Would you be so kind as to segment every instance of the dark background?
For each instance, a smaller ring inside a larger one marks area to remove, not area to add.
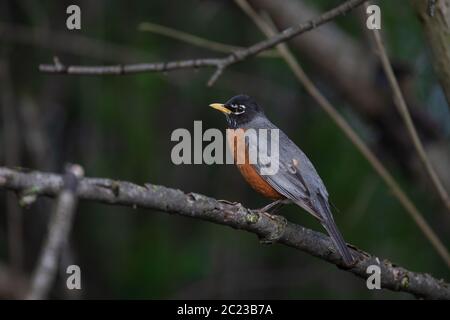
[[[104,76],[51,75],[38,72],[38,64],[50,63],[55,55],[65,64],[104,64],[167,61],[200,57],[219,57],[225,55],[137,29],[141,22],[152,22],[227,44],[247,46],[265,38],[249,18],[231,1],[61,1],[1,0],[0,5],[0,106],[0,160],[3,165],[25,167],[43,171],[62,172],[65,162],[80,163],[89,177],[105,177],[143,184],[147,182],[204,194],[215,198],[241,202],[248,207],[260,207],[268,203],[246,185],[236,169],[229,165],[173,165],[169,155],[174,144],[169,137],[176,128],[193,129],[193,120],[203,120],[203,128],[225,128],[224,117],[208,108],[209,103],[222,102],[239,93],[251,94],[264,108],[269,118],[282,129],[307,153],[327,185],[331,200],[339,210],[334,216],[347,241],[369,252],[389,259],[411,270],[429,273],[438,278],[449,278],[449,270],[412,220],[365,159],[303,89],[282,59],[257,57],[229,68],[212,88],[205,86],[213,69],[183,70],[169,73]],[[63,266],[50,298],[307,298],[410,299],[407,294],[367,290],[365,282],[323,261],[282,245],[260,245],[253,235],[209,223],[151,211],[81,202],[78,208],[69,243],[64,250],[61,265],[78,264],[82,272],[82,290],[76,293],[65,291],[65,270]],[[397,114],[384,79],[372,54],[354,62],[370,71],[373,87],[385,100],[382,119],[374,119],[350,103],[348,97],[343,96],[319,65],[310,61],[294,45],[292,49],[312,79],[382,160],[421,211],[446,245],[450,242],[449,215],[442,207],[413,151],[399,147],[412,144],[404,135],[404,126]],[[430,53],[414,10],[407,1],[381,1],[383,23],[382,30],[390,55],[398,69],[399,80],[408,84],[407,98],[424,128],[420,134],[427,148],[448,154],[450,119],[446,101],[432,68]],[[19,208],[14,194],[0,190],[0,269],[20,272],[25,283],[36,262],[54,201],[40,198],[29,208]],[[334,26],[369,53],[373,52],[365,34],[361,10],[336,19]],[[300,208],[289,206],[281,211],[291,221],[321,231],[322,227]],[[65,26],[67,5],[79,4],[82,12],[82,30],[69,32]],[[22,216],[22,237],[15,229],[9,237],[7,212],[12,211]],[[342,1],[304,1],[317,11],[326,11]],[[436,157],[433,161],[448,184],[448,158]],[[328,52],[328,65],[335,53]]]

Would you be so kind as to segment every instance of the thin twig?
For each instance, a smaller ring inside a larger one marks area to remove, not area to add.
[[[423,217],[423,216],[392,176],[389,172],[348,123],[337,111],[334,107],[328,100],[317,88],[304,71],[294,56],[290,51],[286,44],[281,44],[276,47],[299,81],[319,105],[329,116],[370,163],[375,170],[388,186],[414,221],[430,242],[449,268],[450,266],[450,256],[446,248]],[[242,9],[269,38],[275,33],[272,26],[261,18],[245,0],[234,0]]]
[[[450,285],[427,274],[413,272],[394,264],[387,260],[369,254],[352,246],[349,247],[353,256],[358,257],[357,263],[349,268],[344,266],[329,237],[323,234],[286,221],[282,219],[275,219],[248,209],[239,204],[232,204],[195,193],[186,193],[180,190],[149,184],[141,186],[129,182],[113,180],[104,178],[83,178],[79,183],[77,194],[78,198],[116,205],[121,205],[136,208],[152,209],[207,221],[250,232],[263,239],[272,239],[276,242],[298,249],[323,260],[336,265],[342,269],[364,279],[368,278],[367,267],[371,265],[378,265],[381,270],[381,286],[386,289],[407,292],[419,297],[430,299],[450,299]],[[26,172],[0,167],[0,188],[18,191],[33,188],[37,196],[57,197],[65,181],[61,175],[39,172]]]
[[[447,210],[450,212],[450,199],[447,192],[444,187],[426,154],[425,150],[415,127],[399,85],[391,65],[382,39],[380,33],[377,29],[373,29],[373,35],[374,37],[378,55],[380,59],[390,85],[394,99],[395,104],[406,126],[411,139],[419,157],[423,164],[430,178],[435,189]]]
[[[121,65],[99,66],[66,66],[63,64],[40,65],[39,70],[43,72],[50,73],[81,75],[120,75],[147,72],[167,72],[182,69],[191,69],[209,67],[219,68],[222,62],[222,59],[210,58],[205,59],[195,59],[175,61],[168,62],[148,63],[131,64]]]
[[[199,59],[169,62],[165,62],[141,64],[112,66],[69,66],[60,68],[56,65],[40,65],[40,71],[49,73],[68,74],[100,75],[113,74],[125,74],[141,72],[162,72],[185,68],[215,67],[216,70],[208,82],[208,86],[212,86],[227,67],[242,61],[274,47],[278,44],[286,41],[301,34],[314,29],[328,22],[341,15],[345,14],[368,0],[348,0],[342,4],[305,23],[300,24],[286,29],[269,39],[264,40],[244,49],[236,51],[223,58],[213,59]]]
[[[214,51],[224,53],[231,53],[240,50],[245,49],[242,47],[226,44],[214,41],[207,39],[175,29],[154,23],[148,22],[142,22],[138,28],[139,30],[153,33],[161,35],[184,42],[198,47],[203,48]],[[265,51],[258,55],[259,57],[272,58],[279,58],[279,54],[275,51]]]
[[[46,297],[55,278],[61,249],[63,245],[67,240],[70,231],[77,202],[77,191],[79,180],[83,175],[83,171],[81,167],[77,165],[69,165],[66,169],[65,175],[62,179],[62,189],[57,191],[58,197],[54,213],[49,222],[49,226],[48,235],[44,245],[35,270],[32,280],[30,290],[26,297],[28,299],[42,299]]]

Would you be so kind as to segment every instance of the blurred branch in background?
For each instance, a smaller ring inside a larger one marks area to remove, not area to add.
[[[3,141],[1,141],[3,146],[2,159],[7,166],[14,166],[20,163],[21,145],[20,141],[18,116],[14,107],[12,83],[10,77],[9,65],[6,59],[0,56],[0,81],[1,85],[0,93],[1,97],[0,101],[1,107],[1,111],[0,115],[3,121],[2,125],[3,129]],[[23,240],[23,217],[21,208],[18,205],[15,194],[8,194],[6,200],[7,231],[8,241],[8,253],[11,265],[11,269],[15,272],[20,273],[23,268],[23,257],[24,253]]]
[[[134,61],[148,58],[149,54],[143,51],[136,49],[132,49],[128,47],[109,43],[105,41],[94,39],[81,35],[76,35],[65,32],[51,31],[42,27],[32,27],[17,25],[13,25],[0,22],[0,40],[2,41],[41,47],[54,51],[89,57],[101,60],[113,62],[124,61]]]
[[[77,190],[79,182],[83,175],[83,169],[77,165],[68,165],[64,177],[62,177],[62,187],[58,194],[54,213],[49,222],[48,235],[44,245],[32,278],[30,290],[25,298],[30,299],[42,299],[46,298],[47,294],[50,289],[56,275],[58,266],[58,262],[61,255],[61,250],[64,246],[68,238],[76,208],[77,202]]]
[[[192,69],[208,67],[218,68],[223,64],[223,59],[211,58],[205,58],[203,59],[192,59],[176,61],[151,63],[128,64],[124,65],[98,66],[79,66],[71,65],[67,66],[60,62],[59,59],[54,59],[54,64],[49,65],[45,64],[39,66],[40,72],[75,75],[120,75],[147,72],[167,72],[182,69]]]
[[[369,162],[400,202],[406,211],[411,217],[450,269],[450,256],[446,248],[426,221],[421,213],[389,172],[376,156],[352,128],[346,120],[338,113],[336,109],[318,89],[304,71],[286,44],[281,44],[276,47],[299,81],[318,104],[328,115]],[[267,37],[272,37],[276,32],[271,25],[267,22],[255,12],[251,6],[249,6],[246,0],[234,0],[241,8],[255,23]]]
[[[422,162],[435,188],[438,195],[442,201],[447,211],[450,212],[450,200],[447,193],[431,163],[427,156],[422,143],[413,122],[404,98],[388,57],[384,44],[379,31],[376,29],[372,30],[378,54],[380,58],[394,97],[394,101],[403,120],[406,126],[411,139],[414,145],[418,155]],[[367,4],[365,4],[365,5],[367,9]]]
[[[141,186],[129,182],[113,180],[102,178],[82,178],[79,183],[76,195],[81,199],[96,201],[116,205],[153,209],[208,221],[247,231],[256,235],[262,239],[272,239],[277,242],[300,250],[334,264],[343,269],[361,278],[366,279],[368,275],[366,271],[369,265],[378,265],[381,270],[381,286],[386,289],[411,293],[417,297],[429,299],[450,299],[450,285],[427,274],[416,273],[395,265],[387,260],[381,259],[351,246],[352,254],[359,259],[352,268],[343,265],[340,256],[334,251],[332,241],[323,234],[280,219],[275,219],[245,208],[239,204],[231,204],[194,193],[186,193],[179,190],[148,184]],[[0,187],[18,191],[34,188],[36,196],[47,196],[54,197],[59,195],[58,203],[61,204],[61,197],[65,192],[64,188],[61,194],[61,188],[66,185],[65,178],[60,175],[40,172],[32,172],[26,173],[0,166]],[[68,232],[68,219],[60,222],[66,224],[60,229],[51,226],[49,237],[54,242],[51,246],[52,257],[53,262],[56,242],[56,230],[62,234],[61,230]],[[36,288],[36,277],[42,272],[36,272],[32,288]],[[29,297],[41,297],[33,290]],[[42,255],[39,271],[44,260]]]
[[[208,85],[210,86],[214,84],[226,68],[230,66],[262,52],[303,33],[314,29],[332,20],[337,17],[347,13],[367,0],[349,0],[344,3],[305,23],[297,24],[293,27],[288,28],[271,38],[257,43],[249,47],[232,53],[224,58],[216,59],[200,59],[171,62],[144,64],[109,66],[67,66],[55,63],[52,65],[40,65],[39,69],[44,72],[50,73],[71,74],[85,74],[89,75],[110,74],[123,74],[141,72],[162,72],[185,68],[215,67],[216,70],[209,80]]]
[[[412,173],[417,182],[429,184],[429,180],[423,174],[422,166],[417,164],[416,154],[404,127],[397,124],[402,120],[393,105],[392,96],[388,86],[383,85],[388,82],[380,77],[380,66],[374,56],[371,60],[372,51],[356,40],[336,24],[332,22],[299,38],[294,38],[290,43],[312,67],[317,76],[326,80],[326,84],[334,89],[377,133],[376,139],[377,147],[384,155],[388,155],[397,165],[408,173]],[[442,143],[444,136],[436,122],[424,108],[416,102],[415,96],[416,91],[412,89],[412,67],[405,68],[401,65],[396,68],[398,71],[397,80],[401,74],[401,84],[403,93],[409,107],[412,119],[424,144],[426,153],[433,156],[433,164],[445,185],[450,187],[450,174],[442,160],[448,158],[449,152],[448,147]],[[283,0],[283,7],[270,0],[250,0],[249,3],[256,9],[268,12],[280,30],[299,21],[306,21],[319,14],[302,0]]]
[[[225,53],[232,53],[236,51],[243,50],[244,48],[227,44],[225,44],[207,39],[178,30],[164,26],[154,23],[144,22],[139,25],[138,30],[143,31],[150,32],[171,38],[199,47],[214,51]],[[265,51],[258,55],[258,57],[274,58],[279,57],[276,51]]]
[[[450,31],[450,0],[428,1],[428,2],[421,0],[411,0],[419,19],[423,26],[426,38],[432,50],[433,57],[432,61],[435,70],[439,78],[442,87],[446,96],[448,106],[450,107],[450,43],[449,39]]]

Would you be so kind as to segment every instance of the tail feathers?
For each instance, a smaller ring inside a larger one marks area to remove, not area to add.
[[[349,250],[346,243],[338,229],[334,220],[330,209],[326,200],[319,194],[318,200],[320,204],[321,218],[320,220],[323,226],[326,230],[330,236],[336,248],[340,254],[343,260],[346,265],[350,265],[354,263],[354,259]]]
[[[354,263],[354,259],[347,246],[347,245],[337,227],[334,221],[323,221],[322,224],[330,236],[336,248],[343,259],[343,260],[346,265],[350,265]]]

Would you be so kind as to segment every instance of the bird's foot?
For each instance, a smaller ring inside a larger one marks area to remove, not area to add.
[[[216,201],[227,204],[231,205],[235,206],[233,205],[237,205],[240,203],[231,201],[220,199]]]
[[[263,215],[276,222],[280,220],[278,219],[282,219],[287,220],[282,216],[268,213],[267,211],[263,211],[259,210],[259,213]]]
[[[259,209],[255,209],[258,211],[268,213],[274,213],[276,212],[282,207],[290,202],[290,200],[286,199],[281,199],[272,202],[265,206]]]

